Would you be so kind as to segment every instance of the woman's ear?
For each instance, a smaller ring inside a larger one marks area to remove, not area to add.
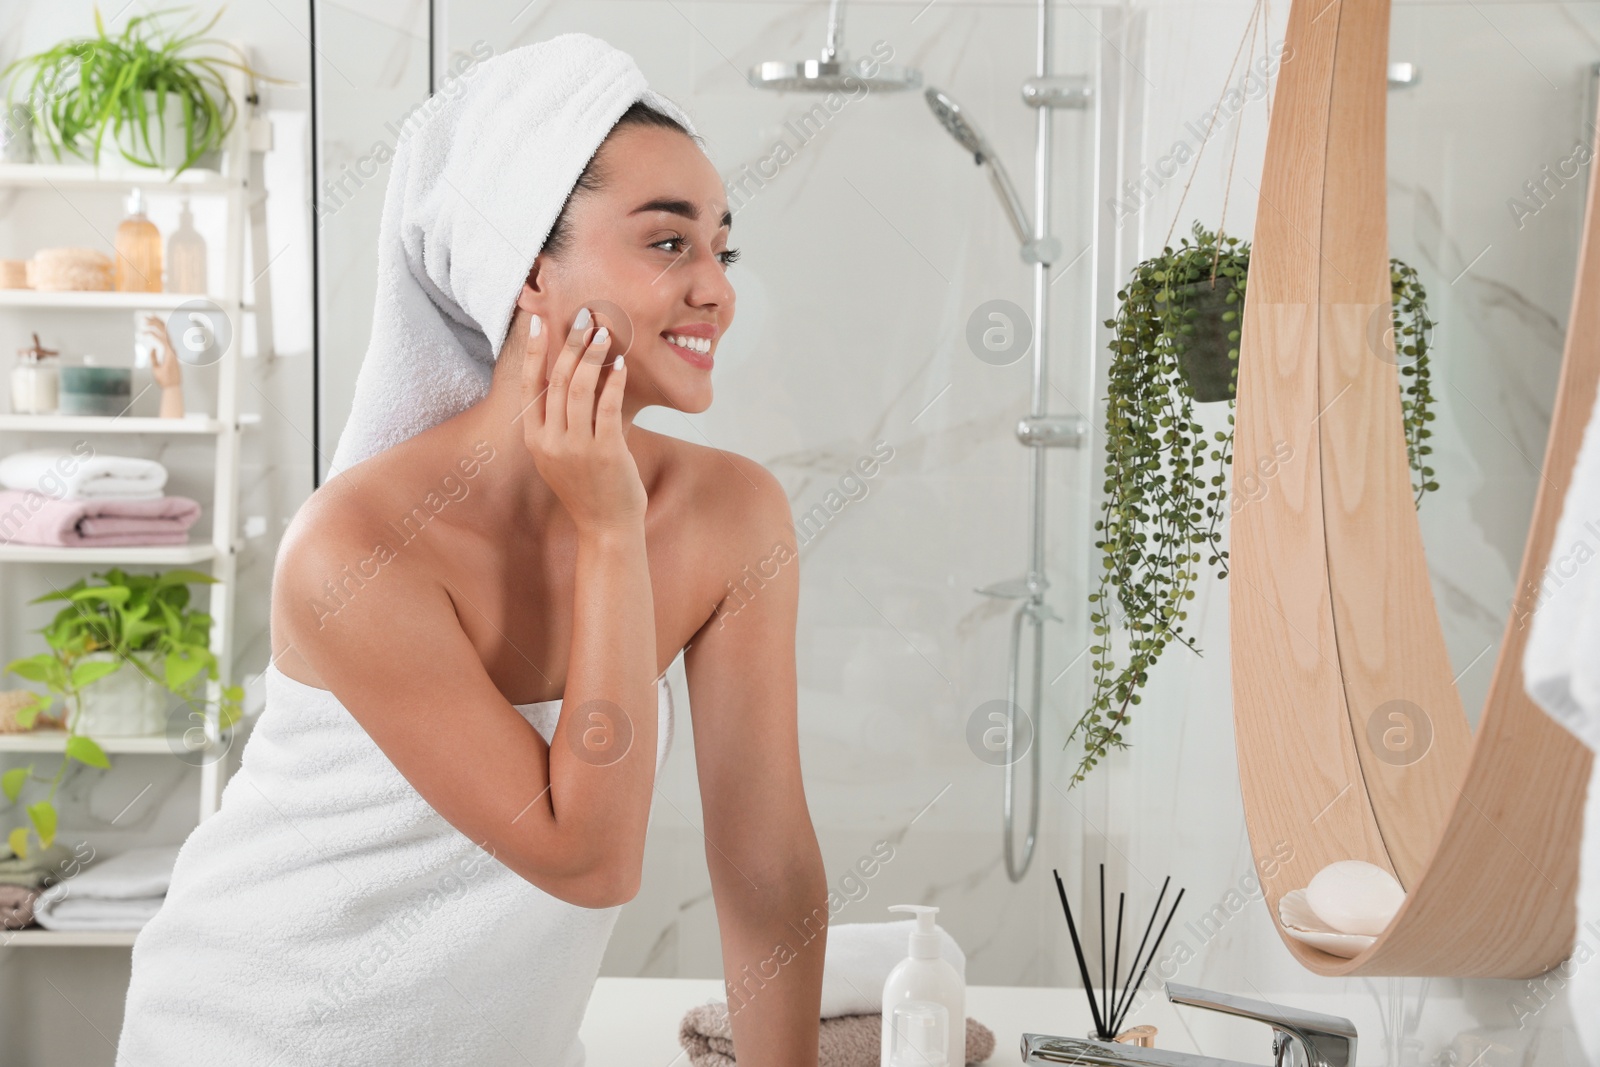
[[[531,312],[538,310],[539,299],[542,295],[540,276],[542,261],[542,257],[536,257],[528,275],[518,294],[516,305],[520,309]]]

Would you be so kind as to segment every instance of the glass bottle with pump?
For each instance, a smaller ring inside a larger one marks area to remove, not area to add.
[[[114,286],[117,292],[162,292],[162,245],[159,229],[146,217],[143,191],[136,186],[126,200],[127,215],[118,226],[115,237]]]

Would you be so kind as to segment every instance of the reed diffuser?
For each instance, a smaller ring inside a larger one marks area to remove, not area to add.
[[[1104,864],[1100,864],[1099,877],[1100,958],[1098,967],[1100,979],[1098,996],[1088,960],[1059,873],[1052,868],[1095,1027],[1095,1034],[1100,1040],[1111,1041],[1118,1037],[1122,1025],[1185,891],[1180,888],[1155,939],[1146,952],[1146,945],[1171,880],[1169,875],[1165,880],[1138,947],[1132,956],[1126,977],[1132,981],[1122,986],[1121,954],[1126,893],[1118,893],[1114,944],[1109,981],[1107,977],[1106,901]]]

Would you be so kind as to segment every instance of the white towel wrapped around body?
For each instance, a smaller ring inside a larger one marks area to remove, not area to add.
[[[17,490],[31,490],[53,499],[102,499],[112,497],[127,499],[156,499],[162,497],[169,472],[161,462],[137,457],[93,454],[86,456],[58,448],[42,448],[13,453],[0,460],[0,487]]]
[[[415,132],[402,138],[394,154],[380,225],[372,336],[357,377],[351,411],[330,464],[329,477],[467,409],[486,395],[519,291],[578,177],[622,113],[639,99],[695,131],[687,113],[651,90],[631,57],[596,37],[570,32],[484,61],[462,76],[466,87],[452,98],[432,97],[428,106],[444,101]]]
[[[140,846],[90,865],[77,875],[48,887],[34,903],[34,919],[42,926],[54,930],[138,930],[157,913],[164,902],[179,846]]]

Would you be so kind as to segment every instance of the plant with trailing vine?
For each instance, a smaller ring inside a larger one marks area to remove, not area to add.
[[[1202,562],[1225,579],[1228,556],[1221,534],[1232,457],[1234,402],[1229,389],[1227,429],[1207,432],[1194,413],[1195,393],[1182,367],[1208,332],[1224,338],[1231,379],[1235,383],[1249,260],[1249,242],[1207,230],[1197,222],[1190,237],[1137,266],[1120,292],[1118,315],[1104,324],[1112,330],[1105,424],[1107,456],[1102,514],[1095,526],[1102,564],[1096,588],[1090,593],[1092,700],[1065,740],[1083,736],[1084,752],[1068,786],[1077,785],[1112,748],[1128,748],[1123,733],[1152,667],[1172,643],[1201,652],[1184,628]],[[1391,259],[1394,347],[1400,371],[1402,412],[1416,502],[1439,485],[1428,462],[1433,415],[1428,358],[1430,330],[1425,291],[1413,268]],[[1123,662],[1113,648],[1114,632],[1120,625],[1128,634]],[[1219,315],[1221,328],[1203,321],[1206,314]]]

